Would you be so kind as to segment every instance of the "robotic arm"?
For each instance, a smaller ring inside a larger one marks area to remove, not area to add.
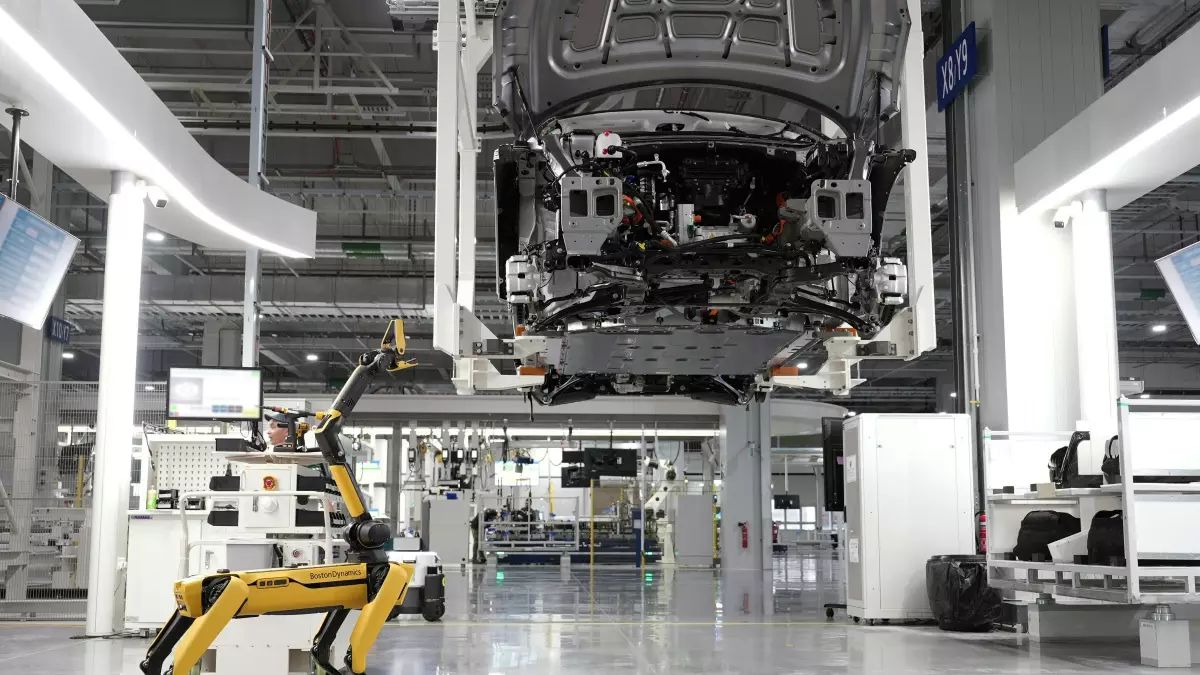
[[[160,632],[140,666],[144,675],[161,675],[168,656],[174,654],[174,664],[168,673],[188,674],[231,619],[274,614],[326,614],[312,644],[313,664],[327,673],[364,674],[368,654],[386,620],[397,613],[421,613],[428,621],[438,620],[444,612],[443,577],[438,569],[426,568],[424,588],[409,588],[416,574],[414,564],[389,561],[383,547],[391,535],[388,525],[371,517],[338,435],[346,415],[352,411],[375,376],[412,367],[412,361],[400,361],[405,349],[402,322],[392,321],[379,349],[363,354],[354,372],[314,432],[323,457],[343,497],[352,520],[342,534],[349,548],[345,563],[306,567],[244,571],[222,570],[177,581],[174,588],[176,611]],[[362,610],[353,629],[343,671],[331,662],[333,640],[349,613]]]
[[[314,435],[331,475],[345,502],[352,522],[346,528],[344,538],[353,553],[357,554],[380,548],[391,536],[390,528],[386,524],[372,519],[366,510],[364,497],[357,482],[353,477],[352,467],[340,439],[340,432],[347,414],[353,410],[376,376],[385,372],[394,373],[417,365],[412,360],[400,361],[406,349],[402,322],[397,320],[390,324],[379,349],[362,355],[357,366],[317,428]]]

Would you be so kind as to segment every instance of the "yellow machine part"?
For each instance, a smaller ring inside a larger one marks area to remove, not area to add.
[[[346,505],[348,514],[353,518],[357,518],[365,512],[365,508],[358,496],[358,492],[351,488],[355,484],[349,472],[345,467],[339,465],[335,465],[330,467],[331,474],[341,494]]]
[[[367,578],[366,565],[352,563],[302,568],[238,572],[228,575],[248,587],[247,596],[234,616],[243,617],[337,607],[354,610],[363,608],[367,603]],[[191,577],[175,583],[175,595],[180,614],[187,617],[199,618],[213,612],[213,607],[205,614],[202,607],[202,585],[206,579],[211,579],[213,575]],[[404,585],[398,603],[402,601],[414,571],[411,564],[391,563],[404,569]]]
[[[182,673],[188,673],[228,623],[237,614],[239,607],[247,600],[249,589],[246,583],[236,577],[230,580],[229,584],[208,611],[198,618],[180,640],[175,649],[175,666]]]
[[[350,637],[351,655],[351,670],[355,673],[364,673],[366,669],[366,660],[369,652],[393,607],[402,604],[413,572],[412,567],[393,563],[385,580],[374,601],[367,603],[354,627]]]

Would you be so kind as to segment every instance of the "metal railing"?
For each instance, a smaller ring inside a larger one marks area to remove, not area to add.
[[[32,382],[28,383],[0,383],[0,620],[50,619],[73,620],[83,619],[87,592],[87,568],[98,383],[60,382]],[[130,419],[130,442],[135,446],[130,471],[131,484],[136,484],[145,465],[140,436],[141,423],[165,425],[166,392],[163,384],[138,383],[135,404],[135,419]]]

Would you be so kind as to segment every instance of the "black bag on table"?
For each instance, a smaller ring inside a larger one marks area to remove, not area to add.
[[[1113,436],[1107,443],[1104,457],[1101,468],[1106,484],[1116,484],[1121,482],[1120,453],[1120,442],[1118,436]],[[1134,476],[1133,483],[1184,484],[1194,482],[1194,478],[1190,476]]]
[[[1081,521],[1076,517],[1067,513],[1045,510],[1030,512],[1023,518],[1013,552],[1018,560],[1027,561],[1049,562],[1051,558],[1048,545],[1053,542],[1081,532]]]
[[[1093,518],[1087,539],[1088,563],[1096,565],[1112,565],[1124,560],[1125,556],[1123,521],[1123,512],[1119,510],[1098,511]]]

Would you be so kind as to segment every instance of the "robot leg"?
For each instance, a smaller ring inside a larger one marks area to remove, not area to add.
[[[347,664],[354,675],[361,675],[365,673],[367,656],[389,615],[407,588],[412,576],[400,563],[387,563],[386,574],[375,596],[364,606],[350,636],[350,648],[346,656]]]
[[[186,617],[175,611],[169,621],[160,631],[147,652],[146,659],[140,663],[140,669],[144,675],[161,675],[163,665],[173,649],[195,620],[190,617]]]
[[[180,641],[175,653],[173,672],[182,675],[186,675],[196,664],[229,622],[237,613],[249,595],[249,586],[238,577],[225,577],[216,582],[211,590],[206,592],[216,596],[209,609],[188,628]]]
[[[330,662],[332,648],[338,632],[349,613],[347,609],[339,609],[328,612],[314,638],[311,653],[314,664],[320,669],[324,671],[324,675],[339,675],[339,669]]]

